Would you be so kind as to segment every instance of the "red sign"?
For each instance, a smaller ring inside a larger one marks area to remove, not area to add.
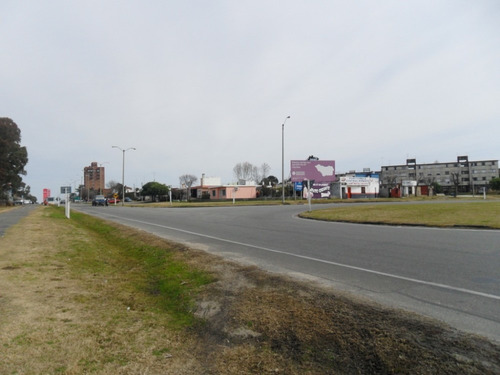
[[[45,201],[48,197],[52,196],[50,195],[51,193],[50,189],[45,188],[44,190],[43,188],[43,201]]]

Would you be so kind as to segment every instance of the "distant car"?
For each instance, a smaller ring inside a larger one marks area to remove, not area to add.
[[[132,199],[128,197],[125,197],[125,200],[123,201],[128,202],[132,202]]]
[[[110,198],[108,201],[109,204],[113,204],[121,202],[120,201],[120,199]]]
[[[92,206],[103,206],[107,205],[107,203],[106,198],[102,195],[96,195],[92,202]]]
[[[59,198],[49,197],[47,197],[46,200],[47,204],[50,205],[58,205],[59,201]]]

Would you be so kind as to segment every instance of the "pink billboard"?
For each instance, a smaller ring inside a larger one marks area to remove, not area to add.
[[[44,188],[43,191],[43,201],[44,201],[49,197],[50,197],[51,192],[50,189]]]
[[[335,161],[331,160],[310,160],[306,161],[300,160],[291,160],[291,182],[298,182],[306,180],[313,180],[317,182],[335,182]]]

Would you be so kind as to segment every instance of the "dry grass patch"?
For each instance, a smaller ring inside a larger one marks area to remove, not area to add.
[[[126,273],[119,269],[114,269],[109,258],[102,254],[90,263],[96,263],[103,272],[92,271],[82,260],[94,252],[105,251],[96,239],[84,229],[53,218],[53,210],[42,208],[23,220],[22,226],[11,228],[5,237],[0,239],[0,279],[2,287],[0,294],[0,345],[2,349],[2,359],[0,363],[0,374],[80,374],[84,373],[107,374],[157,373],[186,374],[197,373],[201,368],[192,353],[184,348],[190,345],[190,339],[174,329],[169,328],[171,317],[152,305],[139,291],[129,284]]]

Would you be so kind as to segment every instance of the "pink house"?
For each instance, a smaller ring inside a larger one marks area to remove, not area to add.
[[[206,178],[205,175],[202,175],[200,186],[192,187],[193,196],[200,199],[205,198],[218,200],[231,199],[255,199],[257,195],[257,185],[220,185],[220,178]]]

